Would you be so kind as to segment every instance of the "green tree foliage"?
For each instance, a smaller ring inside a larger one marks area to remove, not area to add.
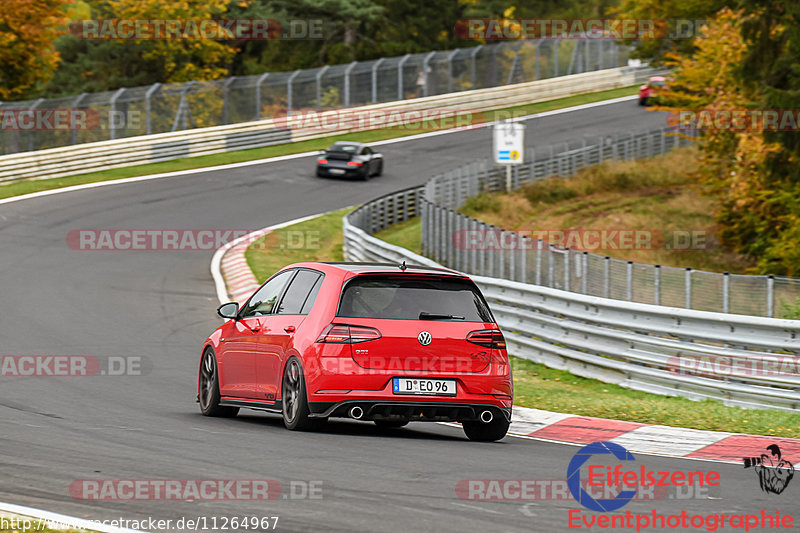
[[[65,20],[65,9],[67,4],[66,0],[3,0],[0,10],[0,99],[4,100],[18,98],[48,81],[59,63],[59,57],[53,46],[58,30]]]

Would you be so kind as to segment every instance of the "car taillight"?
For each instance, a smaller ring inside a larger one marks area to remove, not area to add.
[[[329,324],[318,338],[316,342],[325,343],[330,343],[349,344],[365,342],[382,338],[379,330],[370,327],[339,324]]]
[[[319,164],[327,164],[328,162],[328,160],[324,158],[319,158],[318,161]]]
[[[354,161],[349,161],[347,164],[347,166],[353,167],[357,167],[362,166],[362,162]]]
[[[490,330],[479,330],[470,332],[467,336],[466,340],[470,342],[486,348],[506,349],[506,343],[503,335],[500,330],[492,329]]]

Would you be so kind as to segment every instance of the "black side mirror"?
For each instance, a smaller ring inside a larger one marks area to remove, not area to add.
[[[228,319],[236,319],[238,315],[239,309],[238,303],[234,302],[230,302],[222,305],[218,307],[217,312],[220,317]]]

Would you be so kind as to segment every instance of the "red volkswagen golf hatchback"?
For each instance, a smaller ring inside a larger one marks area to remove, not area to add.
[[[510,423],[513,390],[511,371],[504,339],[479,288],[466,276],[449,270],[400,265],[357,263],[299,263],[285,267],[261,286],[242,307],[232,302],[219,307],[218,313],[229,320],[212,333],[204,343],[198,378],[198,399],[204,416],[235,416],[241,407],[283,414],[284,425],[291,430],[309,429],[334,416],[369,421],[383,427],[402,427],[410,421],[459,421],[470,440],[493,441],[504,438]]]

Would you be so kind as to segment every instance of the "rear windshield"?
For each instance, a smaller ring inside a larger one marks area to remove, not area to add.
[[[354,153],[358,151],[358,146],[352,145],[343,144],[335,143],[327,150],[330,152],[337,152]]]
[[[450,278],[364,275],[356,277],[344,286],[337,316],[344,317],[419,320],[439,320],[473,322],[493,322],[490,311],[475,285],[469,281]]]

